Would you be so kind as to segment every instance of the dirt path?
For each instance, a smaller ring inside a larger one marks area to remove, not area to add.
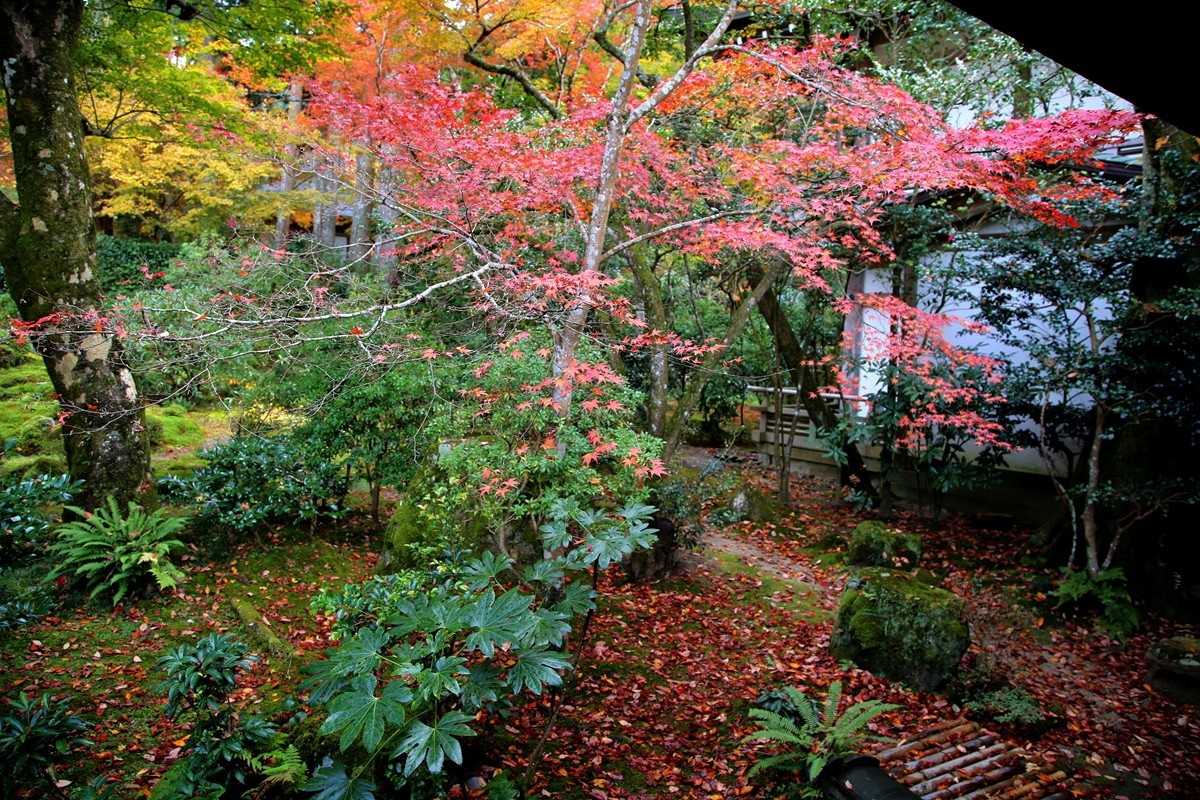
[[[729,537],[714,531],[706,531],[701,538],[701,543],[705,551],[713,551],[733,555],[751,567],[781,580],[803,582],[826,598],[833,595],[835,588],[829,586],[809,567],[785,556],[766,552],[750,542]]]

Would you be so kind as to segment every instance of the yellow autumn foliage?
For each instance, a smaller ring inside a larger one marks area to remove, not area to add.
[[[278,177],[279,167],[273,161],[243,146],[235,139],[164,123],[159,128],[157,141],[141,139],[88,139],[98,202],[97,214],[115,217],[130,217],[140,221],[143,236],[165,233],[184,239],[196,238],[201,232],[217,230],[235,218],[243,228],[273,224],[278,196],[263,188]]]

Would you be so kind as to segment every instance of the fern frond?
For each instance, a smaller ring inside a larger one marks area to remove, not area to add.
[[[286,785],[295,784],[307,777],[307,766],[301,757],[295,745],[290,745],[284,750],[274,750],[266,756],[274,758],[274,763],[260,768],[259,770],[265,777],[264,783],[270,783]]]
[[[751,709],[750,714],[752,719],[756,720],[762,729],[746,737],[744,741],[755,740],[768,740],[798,744],[806,746],[812,743],[812,737],[807,726],[801,727],[790,719],[777,713],[761,709]]]
[[[819,728],[821,723],[818,714],[811,697],[791,686],[785,688],[790,704],[799,714],[803,720],[806,727]]]
[[[809,762],[809,758],[802,754],[788,753],[783,753],[762,760],[753,765],[747,774],[752,777],[762,770],[771,769],[779,769],[791,771],[801,771]]]
[[[838,715],[842,693],[842,683],[839,681],[833,681],[829,686],[822,716],[822,723],[827,726],[833,725],[838,718]]]

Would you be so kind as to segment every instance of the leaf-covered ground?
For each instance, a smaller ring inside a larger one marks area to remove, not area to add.
[[[908,736],[965,711],[943,696],[911,692],[829,657],[828,639],[845,575],[827,552],[863,518],[832,500],[831,485],[810,479],[795,479],[792,504],[772,521],[709,528],[703,549],[689,555],[681,572],[649,587],[621,584],[615,574],[604,579],[602,605],[582,643],[581,663],[563,692],[532,781],[535,794],[553,798],[774,797],[780,792],[762,777],[746,777],[758,753],[740,742],[752,729],[746,712],[760,691],[785,684],[822,689],[840,679],[850,700],[878,698],[901,706],[880,720],[877,734],[893,737]],[[319,532],[300,531],[263,536],[216,560],[192,552],[189,582],[177,594],[148,598],[113,609],[74,600],[54,617],[11,633],[0,644],[0,690],[65,693],[94,725],[92,754],[62,773],[77,784],[103,772],[121,783],[120,796],[145,796],[179,754],[187,731],[167,721],[154,686],[163,678],[153,664],[168,648],[215,630],[248,635],[233,601],[243,599],[260,611],[277,640],[272,651],[262,639],[248,639],[266,658],[239,689],[238,702],[266,710],[282,722],[301,708],[298,667],[327,647],[327,626],[307,610],[314,593],[370,574],[379,542],[345,527]],[[925,534],[925,565],[968,601],[974,642],[967,660],[973,674],[1004,677],[1053,714],[1053,726],[1029,741],[1014,727],[1000,731],[1076,775],[1080,792],[1098,797],[1187,798],[1200,782],[1200,725],[1195,710],[1151,693],[1143,684],[1144,650],[1170,627],[1153,617],[1130,642],[1113,642],[1081,621],[1065,621],[1050,613],[1044,593],[1052,573],[1019,566],[1018,552],[1029,532],[953,515],[934,531],[905,516],[895,525]],[[520,778],[551,714],[552,698],[534,698],[495,728],[481,771],[501,767]],[[749,481],[766,488],[770,476],[748,468]]]
[[[774,796],[774,788],[745,776],[755,759],[754,749],[738,743],[750,730],[746,710],[762,690],[785,684],[822,688],[841,679],[851,700],[882,699],[902,707],[881,720],[877,733],[894,738],[918,734],[939,721],[968,712],[945,697],[909,691],[830,658],[827,645],[845,574],[821,550],[853,529],[862,518],[831,499],[831,485],[812,479],[794,479],[792,506],[771,524],[742,523],[708,533],[705,547],[683,575],[653,586],[606,586],[609,599],[586,645],[576,688],[565,699],[542,766],[543,795],[602,798]],[[1020,728],[987,724],[1074,775],[1080,796],[1143,798],[1188,798],[1200,785],[1200,722],[1194,709],[1152,693],[1143,683],[1145,650],[1157,636],[1169,635],[1170,626],[1151,617],[1129,642],[1114,642],[1085,623],[1052,617],[1043,592],[1053,573],[1020,566],[1019,553],[1030,532],[1016,525],[989,526],[972,517],[951,515],[932,531],[915,517],[901,516],[896,527],[925,534],[925,565],[968,602],[973,644],[966,661],[975,679],[1002,679],[1025,690],[1050,717],[1050,728],[1030,739]],[[519,745],[540,734],[538,714],[522,717],[508,763],[520,767],[526,750]],[[767,475],[750,475],[767,491]]]

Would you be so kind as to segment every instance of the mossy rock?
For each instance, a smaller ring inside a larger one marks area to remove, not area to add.
[[[43,454],[39,453],[31,456],[11,456],[0,461],[0,480],[9,481],[19,481],[41,475],[59,475],[68,473],[65,457],[59,454]]]
[[[1146,681],[1155,691],[1178,701],[1192,705],[1200,705],[1200,639],[1188,637],[1174,637],[1156,642],[1148,649]]]
[[[838,660],[848,660],[875,674],[924,691],[937,690],[958,672],[960,661],[970,645],[969,630],[964,617],[965,603],[949,591],[931,586],[905,573],[879,568],[869,568],[863,570],[848,583],[841,602],[830,643],[831,655]]]
[[[712,499],[713,519],[720,524],[734,524],[746,521],[757,523],[772,521],[778,517],[778,505],[775,498],[772,494],[754,488],[742,481],[731,490]]]
[[[64,454],[63,442],[61,428],[53,417],[43,417],[39,416],[26,421],[17,432],[15,437],[15,449],[20,453],[26,455],[38,454],[57,455]]]
[[[920,535],[897,532],[879,521],[867,521],[860,524],[854,531],[847,550],[846,563],[857,566],[894,568],[911,570],[917,567],[922,553],[922,541]]]

